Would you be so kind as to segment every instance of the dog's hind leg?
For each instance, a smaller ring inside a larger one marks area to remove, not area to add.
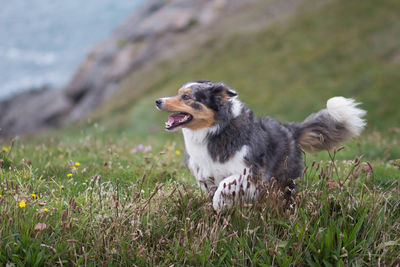
[[[215,211],[220,212],[225,210],[232,206],[236,201],[236,203],[241,201],[246,202],[250,202],[256,199],[258,195],[258,191],[255,183],[249,175],[233,175],[226,178],[220,182],[214,195],[213,200],[213,207]]]

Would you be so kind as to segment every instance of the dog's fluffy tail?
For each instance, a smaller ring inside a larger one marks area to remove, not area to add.
[[[302,122],[296,124],[296,134],[299,143],[304,150],[312,152],[315,152],[326,149],[330,149],[344,141],[360,135],[361,132],[366,124],[365,120],[362,118],[366,113],[366,111],[356,107],[360,104],[355,102],[354,99],[341,97],[333,97],[327,101],[327,108],[309,116]]]

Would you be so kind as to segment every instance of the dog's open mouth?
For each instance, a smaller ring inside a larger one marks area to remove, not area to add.
[[[180,112],[182,113],[175,113],[171,115],[168,116],[168,120],[169,121],[165,122],[165,127],[167,130],[171,130],[177,127],[185,124],[189,122],[193,119],[193,116],[191,114]]]

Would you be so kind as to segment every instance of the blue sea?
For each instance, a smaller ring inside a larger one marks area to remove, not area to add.
[[[40,87],[44,85],[60,88],[66,84],[72,76],[79,64],[94,45],[108,36],[113,29],[143,4],[146,0],[17,0],[0,0],[0,99],[4,99],[24,90],[34,87]]]

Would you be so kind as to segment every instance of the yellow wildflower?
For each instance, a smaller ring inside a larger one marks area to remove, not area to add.
[[[74,174],[71,173],[67,174],[67,177],[71,178],[73,175]]]
[[[77,162],[76,161],[75,166],[80,166],[80,164],[81,163]]]
[[[182,153],[178,150],[176,150],[175,153],[176,155],[180,155]]]
[[[48,210],[49,209],[45,208],[44,207],[43,212],[47,212]]]
[[[20,208],[24,208],[26,205],[25,201],[21,201],[20,203],[19,201],[19,206]]]
[[[8,152],[9,148],[7,147],[3,147],[3,151],[6,152]]]
[[[0,193],[0,198],[2,198],[2,195]]]
[[[86,178],[85,182],[88,183],[88,180]]]
[[[74,166],[71,168],[74,170],[76,170],[76,167]]]
[[[32,198],[34,198],[34,199],[38,198],[36,194],[34,193],[31,194]]]

